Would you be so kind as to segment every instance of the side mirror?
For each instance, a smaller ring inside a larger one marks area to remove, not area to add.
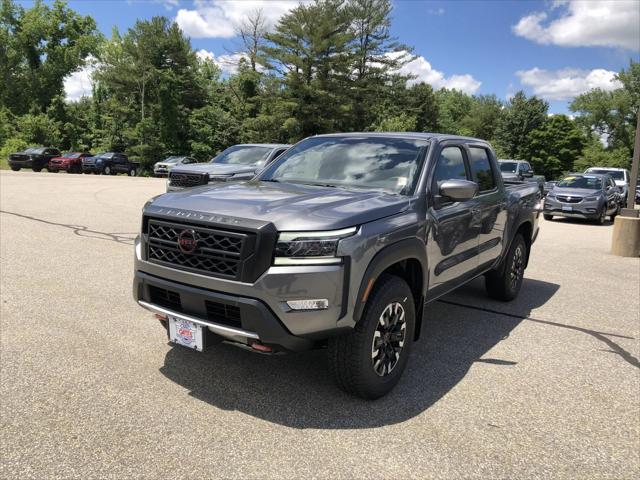
[[[439,188],[439,194],[443,197],[445,197],[454,201],[466,201],[471,199],[478,193],[478,184],[474,182],[466,180],[452,180],[443,181]]]

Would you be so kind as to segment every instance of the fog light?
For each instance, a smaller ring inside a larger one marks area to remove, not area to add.
[[[328,299],[313,299],[311,300],[295,300],[286,302],[289,307],[293,310],[311,310],[328,309]]]

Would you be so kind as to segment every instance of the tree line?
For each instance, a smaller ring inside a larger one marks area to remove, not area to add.
[[[51,145],[67,150],[124,151],[149,171],[153,163],[170,154],[191,154],[203,162],[230,145],[243,142],[293,143],[309,135],[346,131],[419,131],[458,134],[482,138],[492,142],[500,157],[530,161],[537,173],[553,178],[569,170],[581,170],[591,165],[630,166],[636,121],[640,105],[640,63],[632,62],[616,76],[623,87],[612,91],[594,89],[575,98],[569,106],[574,115],[550,115],[548,102],[520,91],[505,102],[495,95],[470,95],[454,89],[435,89],[402,72],[402,66],[414,59],[413,49],[390,35],[391,0],[319,0],[293,8],[270,31],[259,9],[237,26],[239,44],[234,52],[240,60],[234,73],[224,73],[212,59],[198,55],[177,25],[163,16],[139,21],[124,33],[114,29],[109,39],[99,32],[94,19],[77,13],[61,0],[48,5],[38,1],[27,9],[10,0],[1,0],[0,19],[0,153],[5,163],[7,154],[30,145]],[[74,101],[65,101],[64,78],[88,64],[94,65],[91,96]]]

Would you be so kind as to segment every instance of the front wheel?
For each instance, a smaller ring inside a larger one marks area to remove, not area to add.
[[[604,205],[601,210],[601,211],[595,221],[596,224],[600,225],[604,225],[604,224],[606,220],[606,205]]]
[[[20,171],[21,168],[19,167],[12,166],[10,167],[12,171]]]
[[[521,288],[527,259],[527,246],[522,235],[519,232],[515,237],[507,254],[500,266],[495,270],[488,272],[485,276],[485,285],[488,295],[492,298],[504,301],[510,301],[516,298]]]
[[[36,167],[32,167],[32,171],[36,172],[40,172],[42,169],[42,167],[38,168]]]
[[[112,170],[110,166],[108,166],[108,165],[104,167],[102,173],[105,175],[110,175],[112,174]]]
[[[383,396],[393,389],[399,380],[407,363],[415,328],[415,308],[411,290],[406,282],[399,277],[391,275],[383,275],[377,281],[369,297],[361,319],[349,334],[329,339],[328,350],[329,366],[339,387],[348,393],[367,399],[375,399]]]

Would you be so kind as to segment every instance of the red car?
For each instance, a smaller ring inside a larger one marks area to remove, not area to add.
[[[93,156],[88,152],[67,152],[50,160],[48,168],[49,171],[54,173],[60,170],[64,170],[70,173],[82,173],[82,158]]]

